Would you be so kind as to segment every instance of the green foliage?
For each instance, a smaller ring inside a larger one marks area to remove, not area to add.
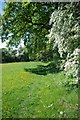
[[[16,62],[27,61],[29,61],[29,56],[26,50],[27,49],[25,49],[21,47],[17,49],[7,48],[9,49],[5,48],[0,49],[0,51],[2,54],[2,63]]]
[[[2,54],[2,60],[3,64],[5,62],[10,62],[11,60],[11,56],[10,51],[9,51],[5,48],[4,48],[0,49],[0,50]],[[13,59],[13,61],[14,61],[14,60]]]
[[[47,3],[43,2],[39,3],[32,2],[25,3],[27,2],[7,2],[5,7],[4,9],[4,13],[2,17],[2,41],[9,40],[9,42],[8,42],[10,46],[16,45],[17,47],[21,40],[25,41],[24,42],[24,46],[25,45],[28,51],[29,57],[33,56],[37,57],[38,52],[40,54],[44,49],[46,52],[46,46],[48,39],[48,38],[44,36],[49,33],[48,32],[48,31],[50,27],[48,23],[49,23],[49,21],[50,15],[53,9],[52,7],[52,3]],[[37,59],[36,57],[35,59]]]
[[[78,87],[79,83],[78,85],[77,82],[76,83],[74,79],[69,79],[71,80],[68,80],[65,84],[66,89],[69,93],[73,91],[73,90],[78,90],[79,89],[79,85]],[[78,89],[77,89],[77,88],[78,88]]]
[[[2,65],[3,69],[3,76],[2,83],[3,81],[2,88],[2,100],[3,98],[2,107],[3,112],[2,117],[5,118],[46,118],[44,119],[51,118],[76,118],[77,120],[77,107],[78,97],[76,89],[69,93],[66,91],[66,87],[63,86],[63,83],[65,83],[71,79],[67,78],[66,77],[63,72],[55,73],[49,73],[46,75],[41,75],[29,72],[30,71],[26,71],[23,69],[38,69],[38,66],[46,66],[46,70],[48,65],[49,68],[50,63],[33,62],[29,62],[25,63],[25,62],[23,63],[14,63],[4,64]]]

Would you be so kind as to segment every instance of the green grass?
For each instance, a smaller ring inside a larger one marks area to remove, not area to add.
[[[38,64],[39,65],[46,65],[49,63],[33,62],[25,62],[23,63],[13,63],[3,64],[2,67],[2,101],[3,99],[2,107],[3,111],[2,109],[3,118],[63,118],[61,117],[68,118],[76,118],[77,116],[77,104],[78,98],[77,93],[77,89],[75,89],[68,93],[66,90],[66,86],[65,88],[64,85],[69,79],[62,73],[64,72],[53,73],[49,73],[45,75],[41,75],[37,74],[27,71],[25,71],[25,69],[29,69],[36,68]],[[63,114],[60,114],[62,110]]]

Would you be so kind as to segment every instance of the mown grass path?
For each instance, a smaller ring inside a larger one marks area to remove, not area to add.
[[[63,117],[67,118],[76,118],[77,116],[77,104],[78,98],[77,93],[77,89],[72,90],[69,94],[66,90],[66,87],[64,87],[65,82],[69,81],[68,80],[64,74],[62,73],[64,72],[53,73],[49,73],[45,75],[40,75],[36,73],[33,73],[29,71],[25,71],[25,69],[36,69],[38,65],[45,65],[45,66],[49,63],[33,62],[27,62],[22,63],[13,63],[3,64],[2,67],[2,98],[3,102],[2,106],[3,110],[3,118],[59,118]]]

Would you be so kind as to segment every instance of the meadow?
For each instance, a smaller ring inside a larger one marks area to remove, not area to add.
[[[61,71],[55,72],[54,67],[55,67],[53,64],[53,71],[49,69],[51,69],[51,66],[50,68],[49,63],[37,62],[16,62],[14,63],[10,63],[2,64],[2,106],[2,117],[5,118],[77,118],[78,97],[77,92],[77,88],[70,90],[69,91],[67,86],[64,85],[72,78],[67,78],[63,71]]]

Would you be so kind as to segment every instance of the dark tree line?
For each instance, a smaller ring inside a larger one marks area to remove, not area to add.
[[[1,50],[0,48],[0,52],[2,55],[2,60],[0,62],[4,63],[15,62],[22,62],[35,61],[48,61],[53,60],[53,52],[51,51],[44,53],[46,52],[42,53],[40,54],[42,55],[37,56],[37,58],[34,56],[29,57],[27,50],[26,52],[24,48],[19,48],[18,50],[14,49],[13,51],[13,49],[11,50],[6,48],[2,48]],[[56,57],[57,57],[55,53],[54,55]]]

